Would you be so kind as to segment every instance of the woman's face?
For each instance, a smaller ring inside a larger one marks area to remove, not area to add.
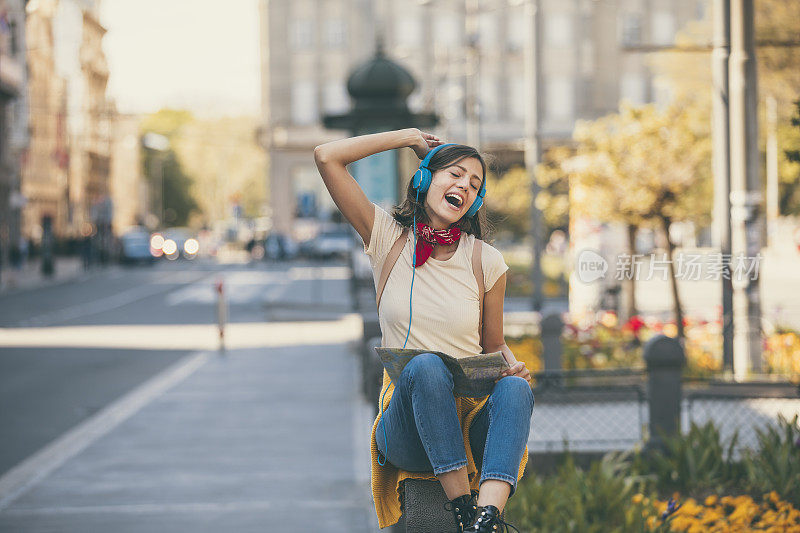
[[[430,221],[431,227],[435,229],[446,229],[461,219],[475,200],[484,178],[482,166],[479,160],[471,157],[463,159],[435,172],[425,201],[425,209]]]

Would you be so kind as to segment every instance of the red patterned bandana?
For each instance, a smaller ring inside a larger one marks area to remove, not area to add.
[[[441,244],[446,245],[458,242],[461,232],[459,228],[455,227],[445,230],[436,230],[425,224],[417,222],[416,261],[414,265],[416,267],[423,265],[432,253],[434,244]]]

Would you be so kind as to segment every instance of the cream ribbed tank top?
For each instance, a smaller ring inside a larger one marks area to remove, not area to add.
[[[413,290],[413,313],[411,331],[406,348],[425,349],[447,353],[455,357],[463,357],[480,353],[481,349],[478,327],[480,318],[477,282],[472,269],[471,259],[475,236],[462,233],[456,252],[446,261],[429,258],[424,265],[416,269]],[[412,275],[413,235],[409,234],[408,239],[386,283],[378,312],[382,335],[382,346],[400,348],[405,341],[409,318],[409,297]],[[388,213],[374,203],[375,219],[369,243],[364,250],[369,258],[376,287],[385,260],[391,247],[403,231],[403,227]],[[489,291],[508,268],[500,252],[484,242],[481,256],[485,290]]]

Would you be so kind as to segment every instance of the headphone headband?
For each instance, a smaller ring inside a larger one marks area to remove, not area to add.
[[[434,148],[430,150],[420,164],[421,167],[425,167],[427,169],[431,159],[434,153],[443,148],[447,146],[455,145],[455,143],[445,143]]]

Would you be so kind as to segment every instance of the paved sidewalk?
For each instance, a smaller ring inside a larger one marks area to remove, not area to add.
[[[56,468],[46,471],[15,498],[0,499],[0,532],[171,532],[358,532],[375,531],[367,474],[369,466],[364,444],[368,441],[370,412],[358,395],[356,359],[343,342],[331,344],[305,345],[235,350],[222,357],[215,353],[190,355],[189,368],[173,383],[156,392],[111,426],[105,434],[91,438],[87,445]]]
[[[24,268],[18,270],[5,266],[0,274],[0,294],[7,292],[34,288],[62,282],[79,277],[84,274],[81,257],[63,256],[58,256],[55,260],[53,276],[48,277],[41,274],[41,263],[39,259],[28,261]]]

